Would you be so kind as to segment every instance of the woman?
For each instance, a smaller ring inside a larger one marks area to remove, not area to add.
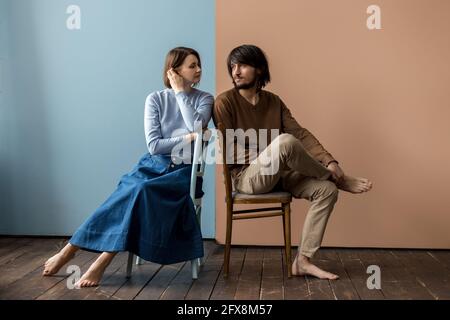
[[[129,251],[147,260],[162,264],[167,264],[194,259],[203,256],[203,248],[202,239],[192,203],[189,196],[190,164],[174,162],[180,156],[171,150],[191,145],[195,137],[194,130],[199,123],[205,128],[210,120],[214,96],[193,88],[199,83],[201,75],[201,61],[198,53],[191,48],[180,47],[172,49],[167,55],[163,77],[167,89],[151,93],[147,98],[145,104],[145,132],[148,151],[131,172],[123,176],[113,194],[78,229],[64,248],[45,263],[43,275],[49,276],[54,274],[73,257],[77,250],[83,249],[102,253],[75,285],[81,287],[97,286],[106,268],[119,251]]]

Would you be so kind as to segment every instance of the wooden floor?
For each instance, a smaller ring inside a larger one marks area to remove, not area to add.
[[[308,277],[295,277],[288,279],[283,267],[283,250],[277,247],[232,247],[231,272],[227,280],[222,275],[223,247],[212,241],[205,241],[205,263],[200,272],[198,280],[191,280],[190,263],[182,263],[166,266],[150,263],[135,267],[131,278],[126,280],[125,271],[127,255],[120,252],[108,268],[99,287],[68,290],[67,284],[69,275],[65,273],[67,265],[54,277],[41,277],[42,266],[46,259],[67,242],[63,239],[27,238],[16,238],[0,237],[0,299],[203,299],[303,299],[307,300],[326,299],[446,299],[450,299],[450,250],[407,250],[322,248],[313,260],[321,267],[340,275],[340,280],[336,281],[321,280]],[[366,282],[370,274],[366,273],[368,265],[378,265],[381,269],[381,290],[368,290]],[[84,251],[80,251],[69,264],[78,265],[84,273],[97,254]]]

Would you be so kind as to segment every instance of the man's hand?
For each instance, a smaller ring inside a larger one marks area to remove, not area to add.
[[[339,182],[344,176],[344,172],[336,162],[332,162],[328,164],[327,169],[332,172],[332,177],[335,182]]]

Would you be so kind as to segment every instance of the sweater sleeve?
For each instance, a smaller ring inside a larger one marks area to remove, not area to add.
[[[212,95],[208,94],[202,94],[199,99],[198,106],[196,106],[188,99],[188,95],[184,92],[178,92],[175,96],[178,105],[184,121],[186,125],[190,132],[194,132],[196,128],[193,127],[196,122],[201,122],[203,128],[207,127],[208,123],[211,118],[212,108],[214,103],[214,99]]]
[[[216,99],[213,112],[213,121],[217,129],[219,123],[222,123],[225,129],[234,129],[233,124],[233,116],[231,108],[230,103],[226,101],[221,97],[220,96]]]
[[[184,136],[173,137],[167,138],[163,138],[161,132],[161,125],[159,117],[159,112],[158,103],[151,93],[147,98],[145,102],[144,121],[144,126],[147,146],[149,153],[153,155],[158,154],[170,154],[173,148],[178,144],[184,142]]]
[[[311,155],[313,157],[320,162],[325,166],[334,161],[334,162],[338,163],[329,152],[325,149],[314,135],[309,131],[305,128],[301,127],[292,115],[290,111],[280,98],[282,113],[282,120],[283,132],[291,134],[301,141],[304,147]]]
[[[221,123],[226,131],[222,133],[224,133],[226,138],[229,138],[227,132],[229,129],[234,130],[239,128],[235,128],[235,122],[233,108],[230,101],[226,98],[222,96],[216,97],[213,113],[213,120],[216,128],[218,128]],[[247,153],[245,147],[238,145],[238,142],[234,139],[227,139],[227,144],[225,147],[227,151],[226,153],[227,159],[226,157],[225,162],[231,169],[234,167],[241,167],[240,163],[243,164],[248,157],[246,157]],[[236,152],[233,151],[236,149]],[[233,171],[232,174],[233,177]]]

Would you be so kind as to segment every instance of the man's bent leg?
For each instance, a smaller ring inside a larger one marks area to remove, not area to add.
[[[299,140],[290,134],[282,134],[275,138],[272,142],[266,149],[262,151],[256,159],[250,163],[249,167],[243,172],[236,187],[239,192],[255,194],[270,192],[274,188],[281,176],[282,171],[288,169],[292,169],[306,176],[316,178],[320,180],[326,180],[331,176],[331,172],[308,154]]]
[[[262,167],[260,162],[254,162],[249,165],[244,171],[241,176],[236,186],[237,191],[242,193],[251,194],[258,194],[270,192],[274,188],[278,182],[280,178],[280,172],[272,175],[265,175],[261,174]]]

